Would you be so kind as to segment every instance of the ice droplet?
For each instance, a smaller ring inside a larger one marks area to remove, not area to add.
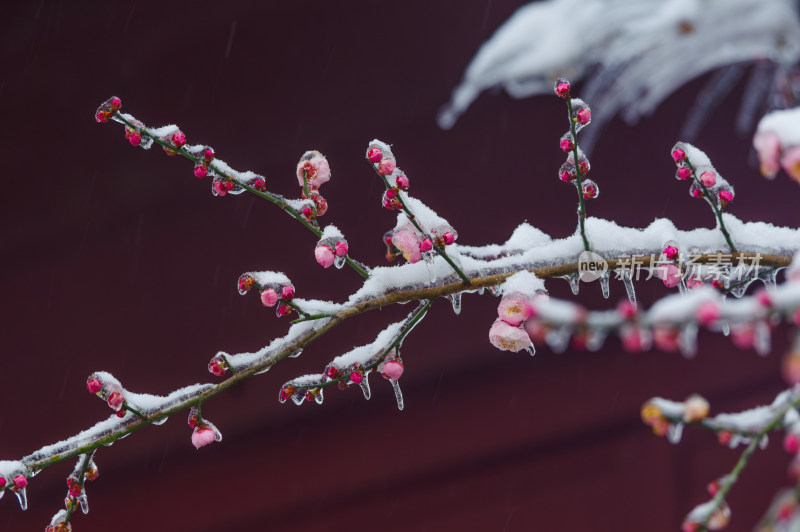
[[[402,411],[404,407],[404,402],[403,397],[398,381],[390,379],[389,381],[393,388],[398,407],[398,409]]]
[[[151,424],[158,426],[163,424],[168,420],[168,416],[157,420],[151,420]]]
[[[492,295],[496,297],[499,297],[502,293],[500,287],[497,285],[491,285],[493,286],[489,286],[489,290]]]
[[[314,398],[316,403],[321,405],[322,404],[324,399],[323,394],[323,389],[319,388],[317,393]]]
[[[432,252],[427,252],[422,254],[423,259],[424,259],[429,276],[430,283],[436,282],[437,278],[434,267],[433,268],[435,258]]]
[[[358,384],[364,396],[365,400],[369,400],[371,397],[371,391],[369,381],[368,379],[369,373],[366,373],[363,377],[362,381]]]
[[[146,150],[151,148],[153,143],[153,139],[150,137],[142,134],[139,146],[139,147]]]
[[[89,510],[88,499],[86,495],[85,490],[78,498],[78,503],[80,504],[81,510],[83,514],[88,514]]]
[[[447,296],[447,297],[451,303],[454,313],[458,316],[461,312],[461,301],[462,295],[459,291],[458,293],[454,293]]]
[[[763,272],[759,274],[758,278],[763,282],[767,290],[771,290],[775,288],[777,284],[777,277],[779,270],[775,268]]]
[[[300,356],[303,351],[303,348],[299,348],[287,356],[291,358],[296,358]]]
[[[342,269],[346,262],[346,256],[336,256],[334,260],[334,266],[338,269]]]
[[[759,449],[763,450],[767,448],[769,444],[769,441],[768,434],[764,434],[759,442]]]
[[[603,296],[606,299],[608,299],[610,295],[610,273],[606,272],[603,276],[600,277],[600,283]]]
[[[689,358],[695,357],[697,353],[697,347],[698,325],[692,321],[683,326],[680,336],[679,345],[680,350],[684,357]]]
[[[590,351],[594,352],[601,349],[607,336],[607,332],[600,330],[593,330],[589,332],[587,337],[586,348]]]
[[[568,326],[564,326],[548,331],[545,336],[545,341],[551,348],[554,352],[559,353],[563,352],[568,345],[571,333]]]
[[[765,356],[769,354],[771,349],[771,335],[770,328],[767,322],[762,320],[755,324],[755,335],[753,345],[757,353],[761,356]]]
[[[728,321],[726,320],[721,320],[720,323],[721,329],[724,336],[729,336],[730,334],[730,325]]]
[[[301,391],[298,391],[291,395],[292,402],[293,401],[297,406],[302,405],[305,400],[305,393]]]
[[[23,511],[27,509],[28,505],[26,489],[25,487],[19,489],[15,489],[14,492],[18,500],[20,507]]]
[[[580,279],[579,274],[575,273],[562,277],[569,282],[571,290],[574,295],[578,295],[579,291],[579,285]]]
[[[634,284],[633,283],[633,275],[631,271],[627,270],[623,270],[621,273],[622,280],[629,300],[635,311],[637,308],[637,304]]]
[[[485,291],[485,289],[484,287],[480,287],[477,291],[478,296],[479,295],[483,295]]]
[[[534,356],[536,353],[535,347],[533,343],[531,343],[527,348],[527,350],[531,356]]]
[[[676,423],[674,424],[670,424],[667,431],[667,438],[670,443],[675,444],[679,444],[682,437],[684,425],[683,423]]]

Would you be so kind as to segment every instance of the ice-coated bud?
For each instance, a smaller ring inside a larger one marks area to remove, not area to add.
[[[498,317],[506,323],[512,326],[518,326],[529,318],[533,314],[533,310],[530,304],[526,301],[512,297],[502,298],[497,309]]]
[[[800,181],[800,146],[797,146],[784,151],[780,161],[782,167],[793,180]]]
[[[554,87],[554,91],[557,96],[565,99],[570,97],[570,84],[568,80],[560,78],[555,81]]]
[[[800,449],[800,436],[793,432],[788,432],[785,437],[783,442],[783,446],[785,451],[791,454],[797,454]]]
[[[333,379],[337,378],[340,374],[340,372],[337,367],[330,365],[327,369],[326,373],[329,378]]]
[[[579,124],[584,125],[588,124],[591,120],[591,112],[589,108],[582,108],[577,111],[575,116],[576,120]]]
[[[446,232],[442,235],[442,239],[445,245],[450,245],[454,243],[455,241],[455,235],[454,235],[450,232]]]
[[[408,177],[403,174],[401,174],[396,177],[396,182],[398,187],[402,190],[408,190],[409,186],[409,182]]]
[[[291,285],[287,285],[282,288],[281,293],[281,299],[284,301],[291,301],[295,294],[295,288]]]
[[[663,251],[664,256],[668,259],[670,260],[674,260],[678,257],[679,253],[679,251],[676,246],[669,245],[668,244]]]
[[[260,296],[262,304],[266,307],[272,307],[276,305],[279,298],[277,293],[275,289],[271,288],[267,288],[261,292]]]
[[[384,364],[383,369],[381,373],[384,378],[388,380],[392,380],[396,381],[400,379],[404,371],[404,365],[399,361],[395,360],[391,360]]]
[[[215,180],[213,184],[213,189],[217,196],[224,196],[226,195],[228,191],[224,183],[220,180]]]
[[[631,302],[627,300],[623,300],[618,304],[617,308],[617,312],[625,319],[629,319],[636,315],[636,308]]]
[[[685,180],[689,179],[693,176],[693,172],[690,168],[686,167],[679,167],[676,172],[676,178],[680,180]]]
[[[420,245],[416,234],[409,230],[403,229],[394,234],[392,238],[392,242],[395,247],[402,252],[403,256],[410,263],[417,263],[421,258]]]
[[[18,489],[22,489],[24,488],[28,485],[28,481],[26,477],[22,474],[18,474],[13,477],[14,488]]]
[[[83,490],[81,485],[74,479],[70,478],[69,480],[74,481],[69,483],[69,494],[71,497],[76,498],[80,496]]]
[[[203,152],[203,158],[206,163],[212,162],[215,157],[215,154],[212,148],[206,148]]]
[[[224,376],[226,371],[224,361],[220,359],[215,357],[209,362],[208,366],[208,370],[214,375],[220,377]]]
[[[780,169],[780,158],[781,144],[779,138],[774,132],[757,132],[753,139],[753,145],[757,152],[759,160],[761,174],[769,179],[773,179]]]
[[[334,252],[337,257],[345,257],[348,253],[348,245],[346,241],[339,241],[335,243]]]
[[[326,158],[319,151],[307,151],[301,158],[297,166],[297,176],[300,187],[304,187],[304,177],[309,187],[318,188],[323,184],[329,181],[331,176],[331,172],[329,164]]]
[[[568,182],[573,180],[577,177],[576,174],[565,170],[566,171],[562,171],[560,175],[560,179],[565,182]]]
[[[709,402],[700,396],[695,394],[686,399],[683,405],[684,409],[683,416],[684,421],[688,423],[700,421],[708,416],[709,410]]]
[[[172,143],[177,147],[181,147],[186,144],[186,137],[184,133],[180,131],[176,131],[172,136]]]
[[[191,441],[194,446],[198,449],[203,446],[213,443],[216,439],[216,433],[211,429],[206,427],[204,428],[197,427],[193,432],[191,437]]]
[[[724,207],[734,200],[734,195],[732,191],[726,190],[721,190],[718,195],[719,195],[720,202],[723,208]]]
[[[266,184],[264,179],[260,178],[257,178],[253,183],[253,188],[262,192],[266,190]]]
[[[390,158],[383,158],[377,167],[378,172],[382,175],[386,176],[391,174],[396,168],[396,164],[394,160]]]
[[[620,339],[624,349],[630,353],[636,353],[642,351],[645,347],[645,343],[640,328],[636,326],[628,326],[623,328],[620,334]]]
[[[124,396],[119,392],[113,392],[108,395],[107,401],[108,405],[115,410],[119,411],[122,407],[124,402]]]
[[[491,327],[489,333],[489,339],[491,344],[499,350],[517,352],[526,349],[532,345],[530,337],[526,331],[518,327],[515,327],[498,318]]]
[[[286,304],[282,304],[278,306],[276,310],[276,314],[278,317],[282,317],[290,314],[291,312],[291,306],[290,306]]]
[[[599,195],[599,188],[591,179],[587,179],[582,182],[582,192],[583,198],[587,200],[595,198]]]
[[[243,295],[248,292],[251,287],[256,283],[253,277],[247,274],[239,276],[238,283],[238,289],[240,294]]]
[[[333,250],[329,246],[325,245],[320,245],[315,248],[315,257],[317,262],[324,268],[328,268],[333,265],[335,259],[335,255]]]
[[[117,97],[112,97],[109,101],[109,106],[112,111],[116,111],[120,109],[122,104],[121,99]]]
[[[655,327],[653,330],[653,340],[655,344],[660,350],[668,352],[677,351],[679,346],[678,342],[679,334],[678,330],[665,327]]]
[[[195,177],[199,178],[203,178],[206,177],[207,173],[207,168],[202,164],[198,164],[198,165],[194,167],[194,173]]]
[[[720,311],[717,304],[714,302],[708,301],[698,305],[695,314],[698,323],[704,326],[709,326],[720,318]]]
[[[574,149],[574,143],[569,139],[564,139],[560,140],[560,144],[559,144],[562,151],[567,152],[568,152]]]
[[[234,184],[233,181],[225,181],[224,184],[226,191],[230,191],[234,188]]]
[[[700,179],[701,183],[707,187],[713,187],[716,183],[716,174],[711,171],[705,171],[700,175]]]
[[[108,122],[110,115],[111,114],[105,111],[97,111],[95,117],[97,122],[100,123],[104,123]]]
[[[672,156],[673,160],[677,163],[684,161],[686,158],[686,154],[684,150],[679,148],[672,151]]]
[[[141,134],[137,132],[132,132],[128,137],[129,142],[131,145],[136,147],[140,145],[141,143],[142,137],[141,139]]]
[[[381,161],[383,156],[382,152],[379,148],[375,147],[370,147],[367,152],[367,158],[371,163],[376,164]]]
[[[2,489],[6,486],[7,482],[5,478],[1,476],[0,477],[0,489]]]
[[[114,413],[119,418],[123,418],[127,414],[127,410],[124,408],[122,408]]]
[[[666,286],[671,288],[676,286],[680,283],[681,277],[681,272],[679,268],[672,264],[663,264],[658,267],[657,272],[658,277],[661,279]]]
[[[424,253],[425,252],[431,251],[433,247],[433,244],[430,238],[425,238],[420,242],[419,247],[420,251]]]
[[[579,161],[578,168],[579,171],[581,175],[586,175],[589,171],[590,167],[587,161]]]
[[[90,393],[95,394],[99,392],[102,388],[102,384],[99,379],[90,377],[87,381],[87,389]]]
[[[361,372],[357,371],[353,371],[350,375],[350,380],[355,384],[359,384],[361,383],[363,379],[363,375]]]

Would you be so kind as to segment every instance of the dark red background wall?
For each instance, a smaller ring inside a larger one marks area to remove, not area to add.
[[[213,198],[209,181],[195,180],[188,162],[129,147],[118,124],[96,125],[94,108],[112,94],[122,97],[124,109],[150,125],[178,122],[192,142],[207,142],[233,167],[261,172],[274,192],[297,196],[294,166],[305,149],[317,149],[328,155],[334,177],[323,189],[331,208],[323,220],[344,230],[354,255],[374,265],[384,264],[381,234],[395,222],[380,206],[381,185],[361,158],[368,141],[376,137],[394,144],[399,163],[411,178],[412,192],[453,223],[463,243],[502,242],[523,219],[559,238],[574,231],[574,191],[555,177],[563,157],[556,144],[565,127],[563,104],[554,97],[515,101],[502,94],[482,96],[451,132],[438,130],[433,120],[477,48],[522,2],[298,1],[261,3],[34,2],[0,6],[0,150],[3,172],[0,218],[0,288],[2,384],[0,388],[0,458],[15,459],[106,418],[109,409],[85,391],[84,380],[93,370],[109,370],[134,392],[162,393],[193,382],[214,381],[204,367],[214,352],[256,350],[289,327],[252,297],[239,297],[234,286],[239,273],[260,268],[286,271],[301,297],[341,300],[360,285],[353,271],[321,270],[313,260],[313,237],[270,204],[249,196]],[[636,356],[622,353],[615,338],[600,353],[540,351],[534,358],[495,351],[486,340],[497,299],[467,295],[458,318],[442,300],[404,344],[406,409],[398,413],[389,386],[373,378],[374,398],[366,403],[357,390],[327,393],[324,406],[277,404],[279,385],[296,375],[320,370],[332,357],[370,338],[409,308],[391,308],[349,321],[295,358],[207,404],[203,411],[224,433],[224,442],[194,451],[183,415],[98,452],[101,478],[88,487],[91,513],[74,519],[75,530],[406,530],[677,530],[687,511],[705,499],[704,484],[731,469],[739,454],[718,446],[712,434],[690,432],[679,447],[655,437],[639,422],[639,406],[654,394],[680,400],[693,391],[707,396],[715,413],[767,402],[784,386],[777,373],[788,331],[775,331],[776,352],[764,359],[703,333],[695,361],[656,351]],[[596,148],[592,172],[602,191],[589,213],[635,227],[668,215],[683,229],[714,224],[710,213],[675,181],[668,153],[700,82],[693,82],[635,128],[614,122]],[[785,178],[766,184],[748,162],[749,140],[732,135],[740,87],[728,97],[698,142],[737,189],[734,215],[795,226],[796,186]],[[734,531],[750,530],[783,480],[788,457],[775,445],[757,455],[731,495]],[[41,530],[62,504],[71,463],[51,467],[31,481],[29,511],[22,513],[9,493],[0,504],[0,530]],[[601,300],[597,285],[583,285],[581,300],[595,309],[614,305],[625,295],[621,284],[613,282],[611,301]],[[637,287],[646,304],[667,291],[652,281]],[[570,298],[566,282],[550,281],[551,294]]]

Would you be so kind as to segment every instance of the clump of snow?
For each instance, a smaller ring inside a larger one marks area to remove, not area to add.
[[[790,109],[778,110],[768,113],[760,120],[757,130],[760,133],[773,133],[777,135],[782,146],[795,146],[800,145],[800,107]]]
[[[373,358],[381,354],[401,332],[407,320],[391,324],[378,334],[374,341],[368,344],[354,348],[347,352],[333,359],[332,364],[338,368],[350,367],[357,362],[363,365],[367,365]]]

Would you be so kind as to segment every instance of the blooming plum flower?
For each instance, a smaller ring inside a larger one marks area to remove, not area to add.
[[[497,310],[499,318],[508,324],[515,327],[518,326],[529,318],[533,312],[531,305],[525,300],[513,297],[502,298],[499,304]]]
[[[395,247],[402,252],[404,258],[410,263],[417,263],[421,258],[420,244],[417,236],[412,230],[402,229],[394,234],[392,237],[392,242]]]
[[[304,175],[305,181],[309,187],[317,189],[323,184],[330,180],[331,172],[329,164],[326,158],[319,151],[307,151],[301,158],[297,166],[297,176],[300,187],[304,187]]]
[[[206,427],[202,428],[199,425],[193,432],[191,437],[191,441],[194,446],[198,449],[204,446],[214,442],[216,439],[216,435],[214,431],[210,428]]]
[[[526,331],[518,327],[515,327],[498,318],[491,327],[489,333],[489,339],[493,346],[502,351],[508,351],[517,352],[526,349],[532,345],[530,337]]]

